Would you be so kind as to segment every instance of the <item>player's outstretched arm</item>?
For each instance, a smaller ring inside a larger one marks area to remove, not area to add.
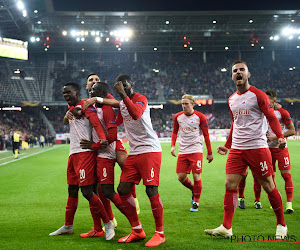
[[[114,99],[110,99],[98,97],[92,97],[94,98],[87,99],[84,104],[83,106],[83,110],[86,110],[89,106],[95,104],[93,103],[97,103],[111,106],[117,108],[119,107],[119,101],[118,101]]]
[[[224,146],[220,146],[217,148],[217,152],[222,155],[226,155],[229,149]]]

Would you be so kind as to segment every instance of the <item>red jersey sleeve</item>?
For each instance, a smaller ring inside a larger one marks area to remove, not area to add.
[[[276,134],[277,138],[284,138],[280,124],[274,112],[273,108],[270,103],[268,96],[262,91],[255,88],[252,88],[252,91],[255,93],[257,97],[257,101],[260,109],[264,114],[266,117],[273,132]]]
[[[207,150],[207,154],[209,155],[212,155],[212,151],[210,139],[208,129],[209,128],[206,117],[205,116],[205,115],[199,112],[198,114],[197,112],[197,114],[200,119],[200,128],[202,131],[204,138]]]
[[[137,93],[135,93],[132,98],[131,100],[128,96],[123,100],[131,117],[135,120],[138,120],[142,115],[145,110],[147,105],[147,98],[141,95],[137,95]]]
[[[117,137],[117,126],[116,122],[115,113],[112,107],[107,105],[104,105],[102,108],[103,114],[103,118],[105,122],[107,130],[108,130],[107,139],[109,143],[116,141]]]
[[[288,111],[282,108],[281,108],[277,110],[281,113],[282,119],[284,124],[287,125],[292,123],[292,119]]]
[[[179,114],[180,113],[177,113],[174,118],[173,131],[172,130],[171,141],[171,146],[175,146],[177,138],[177,136],[179,128],[179,124],[177,120],[177,118]]]
[[[87,118],[88,118],[92,125],[95,129],[100,140],[101,139],[106,139],[106,137],[103,128],[99,119],[97,115],[97,112],[95,108],[91,106],[86,109],[86,110],[82,112],[86,117]]]

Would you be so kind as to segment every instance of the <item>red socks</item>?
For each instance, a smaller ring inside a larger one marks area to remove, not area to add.
[[[73,225],[74,218],[76,210],[77,210],[78,202],[78,198],[74,198],[68,197],[66,208],[65,215],[65,224],[66,226]]]
[[[186,180],[182,182],[183,185],[188,188],[193,192],[194,185],[192,183],[188,177],[185,179]]]
[[[163,205],[161,200],[159,194],[156,195],[152,197],[149,197],[149,198],[151,205],[153,216],[155,220],[156,230],[158,232],[163,232]]]
[[[91,207],[90,205],[90,210],[93,220],[94,226],[94,230],[98,231],[96,232],[100,232],[102,231],[102,227],[100,214],[96,212],[98,210],[94,207]]]
[[[131,227],[135,227],[140,225],[139,219],[136,210],[136,205],[133,197],[131,193],[125,196],[120,196],[124,209],[124,213],[127,218],[129,221],[131,225]]]
[[[293,184],[292,180],[291,175],[290,173],[285,173],[283,174],[282,175],[282,176],[285,181],[285,189],[287,198],[287,202],[292,202],[293,196]]]
[[[277,225],[280,224],[283,226],[286,226],[284,218],[283,208],[282,203],[282,199],[280,194],[276,187],[269,193],[268,192],[268,197],[271,205],[274,211],[277,218]]]
[[[102,219],[104,223],[108,223],[110,220],[101,201],[97,195],[95,193],[92,198],[89,201],[90,207],[94,209],[95,213],[99,214],[100,218]],[[92,215],[93,217],[93,214]],[[94,222],[95,224],[95,221]]]
[[[120,211],[121,212],[124,214],[125,214],[124,211],[124,207],[121,199],[118,193],[115,193],[117,194],[113,197],[112,201],[115,205]]]
[[[225,228],[230,229],[232,226],[232,222],[235,210],[237,206],[238,200],[238,198],[237,189],[226,189],[225,195],[224,198],[224,212],[223,223],[222,223]]]
[[[261,185],[258,180],[254,179],[253,185],[255,197],[255,201],[260,201],[261,191]]]
[[[194,197],[194,202],[199,203],[200,199],[200,197],[202,189],[202,183],[201,179],[197,181],[194,181],[193,193]]]
[[[110,220],[113,220],[114,216],[111,206],[110,200],[107,198],[106,197],[103,192],[99,192],[99,197],[101,201],[102,202],[106,212]]]
[[[242,198],[244,198],[244,194],[246,179],[246,177],[243,177],[240,181],[238,188],[239,193],[239,197]]]

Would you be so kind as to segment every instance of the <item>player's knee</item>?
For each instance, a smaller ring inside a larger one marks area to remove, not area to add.
[[[184,182],[187,177],[186,175],[182,174],[178,174],[177,177],[180,182]]]
[[[83,186],[82,188],[81,186],[81,191],[83,196],[88,200],[89,200],[93,197],[94,193],[93,194],[92,187],[90,186]]]
[[[104,193],[105,197],[106,197],[111,200],[115,195],[115,193],[113,185],[102,185],[102,192]]]
[[[149,198],[154,196],[158,194],[158,187],[156,186],[146,186],[146,192]]]
[[[77,198],[78,196],[79,187],[76,185],[69,185],[68,188],[68,193],[69,197],[73,198]]]
[[[131,188],[133,187],[126,187],[128,186],[123,183],[120,183],[117,189],[118,192],[120,196],[124,196],[128,195],[131,191]]]

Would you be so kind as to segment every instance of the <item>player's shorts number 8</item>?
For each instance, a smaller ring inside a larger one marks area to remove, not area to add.
[[[103,177],[107,177],[107,175],[106,168],[103,168]]]
[[[85,179],[85,170],[84,169],[80,169],[79,171],[80,175],[80,179]]]
[[[151,178],[154,178],[154,169],[152,167],[151,172]]]

